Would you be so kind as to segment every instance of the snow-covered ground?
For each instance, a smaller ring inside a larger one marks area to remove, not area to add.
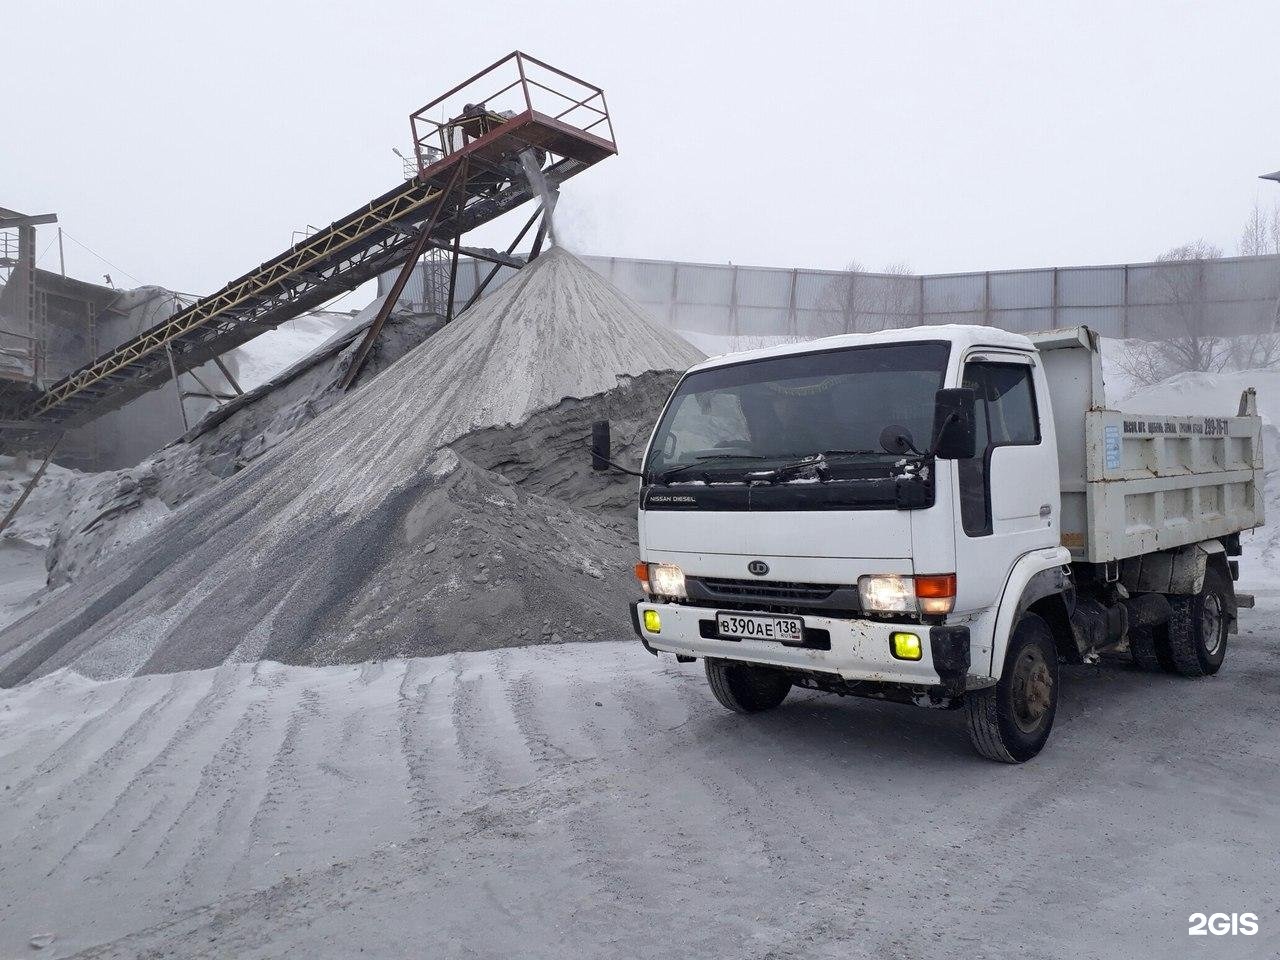
[[[0,956],[26,956],[31,936],[56,935],[41,957],[458,957],[1139,958],[1186,956],[1188,915],[1197,911],[1257,912],[1261,934],[1206,943],[1215,958],[1274,956],[1280,945],[1280,867],[1271,840],[1280,833],[1275,662],[1280,606],[1274,596],[1247,612],[1222,674],[1199,682],[1112,665],[1064,669],[1063,699],[1052,741],[1037,761],[1015,768],[973,757],[958,714],[797,692],[776,712],[743,718],[716,705],[697,666],[649,657],[636,642],[576,644],[330,668],[287,667],[268,662],[96,684],[64,672],[0,694]]]
[[[1280,950],[1280,865],[1268,840],[1280,834],[1276,637],[1280,634],[1280,552],[1265,531],[1246,543],[1245,585],[1259,595],[1259,609],[1244,612],[1222,674],[1199,682],[1120,666],[1064,667],[1063,698],[1052,742],[1035,762],[1011,769],[972,756],[959,715],[797,692],[773,714],[740,718],[715,704],[696,665],[651,659],[634,641],[514,648],[340,667],[302,668],[267,661],[97,683],[65,670],[0,695],[0,956],[38,956],[325,957],[420,955],[435,957],[868,957],[1103,958],[1183,955],[1190,913],[1248,911],[1260,915],[1259,936],[1214,939],[1214,957],[1275,956]],[[1137,391],[1112,371],[1119,346],[1104,357],[1113,403],[1158,412],[1233,413],[1242,387],[1256,386],[1276,459],[1280,373],[1190,375]],[[43,549],[66,501],[86,478],[54,467],[0,542],[0,605],[43,579]],[[17,494],[27,473],[0,459],[0,513]],[[597,624],[606,636],[625,641],[622,619]],[[1272,518],[1280,519],[1275,472],[1268,487]]]

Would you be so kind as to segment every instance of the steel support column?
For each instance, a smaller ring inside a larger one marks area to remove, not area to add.
[[[465,313],[480,297],[501,268],[500,264],[494,266],[479,284],[463,308],[461,312]],[[506,250],[507,255],[511,255],[542,212],[542,207],[538,208],[518,233]]]
[[[349,388],[362,368],[385,322],[397,303],[419,259],[427,247],[430,237],[460,180],[465,185],[468,162],[464,162],[455,168],[429,219],[420,232],[375,317],[360,344],[351,363],[340,382],[340,389],[344,391]],[[465,186],[461,193],[465,199]]]

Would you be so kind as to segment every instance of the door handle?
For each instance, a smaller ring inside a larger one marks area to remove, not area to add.
[[[1052,512],[1051,504],[1046,503],[1040,506],[1039,511],[1039,516],[1042,518],[1048,518]]]

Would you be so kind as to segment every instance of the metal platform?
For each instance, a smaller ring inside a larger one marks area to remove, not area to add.
[[[418,175],[292,246],[288,251],[252,270],[29,398],[16,403],[0,398],[0,424],[6,442],[19,442],[30,429],[59,430],[83,424],[392,268],[424,247],[448,248],[457,257],[462,235],[538,196],[519,162],[521,153],[531,149],[551,190],[616,151],[603,91],[524,54],[515,51],[411,115]]]

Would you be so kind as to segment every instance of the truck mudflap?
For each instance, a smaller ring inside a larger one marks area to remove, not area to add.
[[[929,634],[934,670],[938,673],[940,684],[949,695],[958,696],[965,692],[967,675],[970,665],[970,631],[967,625],[931,626]]]

